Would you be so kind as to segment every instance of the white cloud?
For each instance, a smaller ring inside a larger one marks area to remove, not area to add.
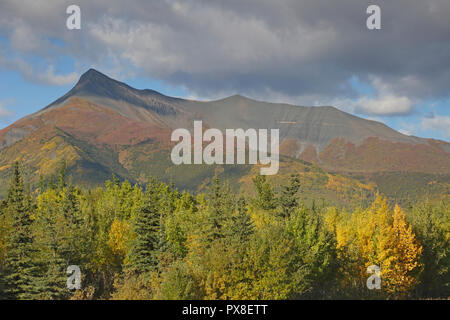
[[[440,132],[445,139],[450,139],[450,116],[442,116],[434,115],[434,117],[427,118],[423,118],[421,122],[421,125],[423,129],[428,130],[436,130]]]
[[[409,97],[396,94],[394,91],[394,87],[377,76],[369,75],[368,79],[376,94],[372,97],[363,96],[356,101],[354,105],[354,111],[362,114],[374,116],[384,116],[405,115],[411,113],[413,109],[414,103]],[[401,82],[405,82],[407,80],[401,80]]]
[[[408,114],[412,111],[413,103],[408,97],[400,97],[392,95],[387,95],[374,98],[370,98],[364,97],[358,100],[356,110],[359,112],[372,115],[397,115]]]
[[[24,78],[32,82],[43,84],[52,85],[70,85],[75,83],[79,77],[79,76],[76,72],[72,72],[67,74],[56,74],[55,69],[53,65],[48,65],[46,69],[42,70],[38,70],[37,67],[34,67],[25,60],[21,58],[17,57],[8,57],[8,53],[4,50],[0,50],[0,66],[5,68],[19,71]]]
[[[60,74],[55,74],[54,68],[51,64],[45,72],[35,74],[35,77],[38,82],[54,85],[69,85],[73,84],[78,80],[79,76],[76,72],[74,72],[67,74],[62,75]]]

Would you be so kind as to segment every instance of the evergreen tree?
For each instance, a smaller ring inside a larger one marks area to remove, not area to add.
[[[256,207],[265,210],[274,210],[277,206],[277,201],[275,193],[271,185],[267,181],[265,175],[259,175],[254,178],[253,181],[256,193],[256,198],[254,202]]]
[[[160,214],[158,205],[159,201],[158,189],[159,185],[154,179],[151,179],[144,196],[144,202],[142,207],[133,221],[132,227],[135,234],[135,238],[131,246],[128,256],[128,263],[126,269],[127,273],[137,275],[146,274],[155,270],[158,264],[158,259],[160,236]]]
[[[39,179],[39,189],[40,193],[44,192],[46,188],[46,184],[47,184],[46,180],[42,174],[40,174]]]
[[[245,197],[240,197],[238,201],[237,208],[237,213],[232,218],[231,230],[232,232],[232,238],[236,239],[240,243],[244,243],[249,240],[250,236],[254,233],[254,226],[248,213]]]
[[[65,224],[64,218],[52,204],[53,197],[46,197],[45,193],[41,198],[40,211],[40,218],[38,222],[39,226],[39,232],[42,234],[37,242],[39,246],[39,259],[43,270],[42,275],[37,283],[39,290],[39,294],[38,298],[43,299],[49,299],[53,300],[66,298],[68,295],[68,291],[66,287],[67,276],[65,272],[68,264],[64,258],[62,250],[64,247],[61,237],[63,234],[63,227]]]
[[[410,218],[414,231],[417,235],[420,242],[423,247],[423,252],[421,262],[424,268],[420,278],[421,282],[417,289],[419,296],[424,297],[446,297],[450,296],[450,279],[448,270],[450,263],[450,239],[449,235],[450,229],[450,206],[443,203],[439,205],[433,205],[427,201],[423,203],[419,203],[411,209]]]
[[[84,228],[83,220],[81,216],[81,211],[76,189],[71,182],[59,192],[60,203],[59,208],[61,214],[64,219],[64,237],[61,249],[67,265],[76,264],[81,264],[83,257],[82,243],[80,243],[82,232]]]
[[[280,201],[282,213],[280,214],[285,218],[289,217],[293,210],[298,206],[297,193],[300,187],[300,180],[298,174],[292,174],[289,181],[289,184],[283,187],[281,196]]]
[[[321,214],[301,205],[291,212],[286,227],[293,237],[296,250],[299,254],[299,257],[305,274],[304,281],[307,290],[297,292],[299,297],[322,298],[329,297],[330,292],[336,282],[336,274],[334,273],[337,265],[336,260],[335,243],[333,235],[324,227]]]
[[[115,186],[120,186],[120,181],[114,173],[112,176],[112,184]]]
[[[5,266],[6,243],[7,237],[10,230],[10,221],[9,217],[5,212],[6,205],[6,201],[2,200],[0,203],[0,299],[6,299],[5,292],[5,283],[4,279],[5,275],[4,264]]]
[[[214,176],[212,185],[210,189],[210,198],[213,209],[217,215],[223,217],[230,214],[234,210],[235,204],[235,200],[234,196],[231,191],[228,184],[222,185],[218,176],[216,175]]]
[[[217,175],[213,178],[213,183],[210,189],[210,197],[211,209],[207,218],[208,220],[207,226],[205,232],[207,241],[213,241],[224,237],[226,233],[225,227],[229,221],[234,210],[235,204],[235,199],[231,192],[229,186],[222,186],[219,179]]]
[[[159,196],[160,218],[160,229],[159,248],[162,253],[167,253],[169,247],[167,241],[166,220],[167,222],[168,217],[172,216],[176,209],[176,203],[180,196],[179,192],[175,187],[173,183],[170,183],[170,185],[166,185],[161,183],[159,187]]]
[[[14,165],[14,174],[8,192],[7,201],[8,205],[7,210],[12,218],[12,226],[13,232],[10,232],[7,242],[6,265],[6,275],[5,280],[7,297],[13,299],[32,299],[37,293],[36,282],[38,267],[35,261],[35,249],[33,245],[34,238],[32,232],[32,221],[29,202],[25,193],[22,176],[17,161]]]
[[[67,168],[65,160],[61,161],[61,165],[59,170],[58,177],[57,186],[59,190],[61,190],[66,187],[66,178]]]

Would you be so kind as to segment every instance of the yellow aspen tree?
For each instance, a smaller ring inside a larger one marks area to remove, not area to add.
[[[390,227],[392,219],[392,213],[386,200],[380,195],[378,195],[371,207],[353,216],[353,223],[356,228],[355,242],[359,252],[360,257],[359,268],[359,275],[362,281],[364,288],[365,286],[365,280],[367,277],[367,268],[372,265],[379,265],[382,269],[382,264],[391,258],[391,252],[389,246],[389,241]]]
[[[124,220],[115,219],[111,225],[108,241],[108,244],[112,252],[116,259],[118,259],[117,263],[123,263],[124,260],[129,249],[129,245],[133,236],[132,232],[131,227],[128,222]]]
[[[397,204],[394,209],[392,226],[389,229],[389,236],[387,239],[386,251],[390,254],[386,257],[380,257],[382,261],[381,272],[385,290],[389,296],[396,298],[404,297],[417,283],[417,279],[421,268],[419,260],[422,252],[422,248],[416,239],[411,226],[407,224],[405,213]]]

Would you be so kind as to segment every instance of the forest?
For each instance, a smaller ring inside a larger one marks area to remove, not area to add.
[[[73,184],[62,162],[58,176],[43,178],[36,189],[24,181],[20,163],[16,163],[7,196],[0,204],[0,299],[128,299],[377,299],[449,299],[449,274],[450,204],[448,199],[439,202],[423,201],[400,207],[379,194],[372,203],[351,210],[317,202],[307,205],[299,200],[300,177],[295,174],[278,190],[262,176],[253,177],[254,196],[243,196],[232,192],[230,186],[215,176],[207,192],[194,194],[177,190],[173,185],[150,177],[145,185],[132,185],[113,176],[103,187],[87,189]],[[81,289],[68,290],[66,269],[70,265],[78,265],[81,271]],[[366,283],[369,276],[367,268],[373,265],[380,267],[381,289],[369,290]]]

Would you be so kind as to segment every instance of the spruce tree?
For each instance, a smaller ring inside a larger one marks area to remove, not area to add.
[[[5,292],[5,278],[4,261],[5,247],[4,249],[6,237],[9,231],[9,224],[8,217],[5,213],[6,201],[2,200],[0,203],[0,300],[6,299]]]
[[[82,245],[80,242],[82,239],[81,235],[84,228],[83,220],[81,216],[81,212],[79,200],[77,196],[77,191],[71,181],[66,186],[65,179],[60,177],[65,172],[61,171],[60,174],[59,185],[60,189],[59,194],[60,201],[59,208],[61,216],[64,218],[64,229],[63,233],[64,237],[63,241],[61,245],[61,249],[67,265],[75,264],[77,265],[82,262]]]
[[[298,174],[292,174],[289,181],[289,184],[283,187],[282,193],[280,198],[281,212],[281,216],[285,218],[290,216],[293,210],[298,206],[297,193],[300,187],[300,180]]]
[[[222,238],[226,235],[227,231],[223,229],[229,222],[235,207],[235,198],[228,185],[222,186],[220,180],[216,174],[211,185],[209,192],[210,203],[211,205],[205,232],[207,241],[211,241]]]
[[[256,198],[254,202],[256,207],[265,210],[274,210],[277,206],[277,201],[275,193],[271,185],[267,181],[265,175],[259,175],[254,178],[253,181],[256,193]]]
[[[46,187],[46,180],[42,174],[40,174],[39,179],[39,192],[42,193],[45,191]]]
[[[159,184],[153,179],[151,179],[144,196],[144,202],[142,207],[138,212],[132,224],[133,230],[135,234],[135,238],[128,254],[128,263],[126,267],[126,272],[130,275],[143,275],[155,270],[158,264],[158,259],[160,236],[160,223],[159,196],[158,192]]]
[[[61,166],[59,170],[58,177],[58,189],[61,190],[66,187],[66,180],[67,166],[65,161],[64,160],[61,162]]]
[[[14,165],[14,174],[8,191],[7,202],[7,212],[12,216],[12,232],[10,232],[7,242],[6,267],[6,275],[5,277],[7,297],[11,299],[32,299],[37,294],[36,283],[38,267],[35,261],[35,249],[33,245],[32,224],[30,205],[24,190],[24,186],[22,176],[17,161]]]
[[[40,230],[42,233],[39,250],[39,256],[43,271],[42,277],[38,280],[37,284],[39,288],[39,299],[50,299],[52,300],[68,298],[68,292],[66,285],[67,276],[65,272],[67,265],[66,261],[63,256],[60,236],[61,232],[61,220],[64,223],[56,208],[48,208],[41,220]]]
[[[248,241],[251,235],[254,231],[254,226],[250,216],[248,213],[246,202],[244,197],[240,197],[238,201],[237,206],[237,214],[232,217],[232,237],[240,243]]]

